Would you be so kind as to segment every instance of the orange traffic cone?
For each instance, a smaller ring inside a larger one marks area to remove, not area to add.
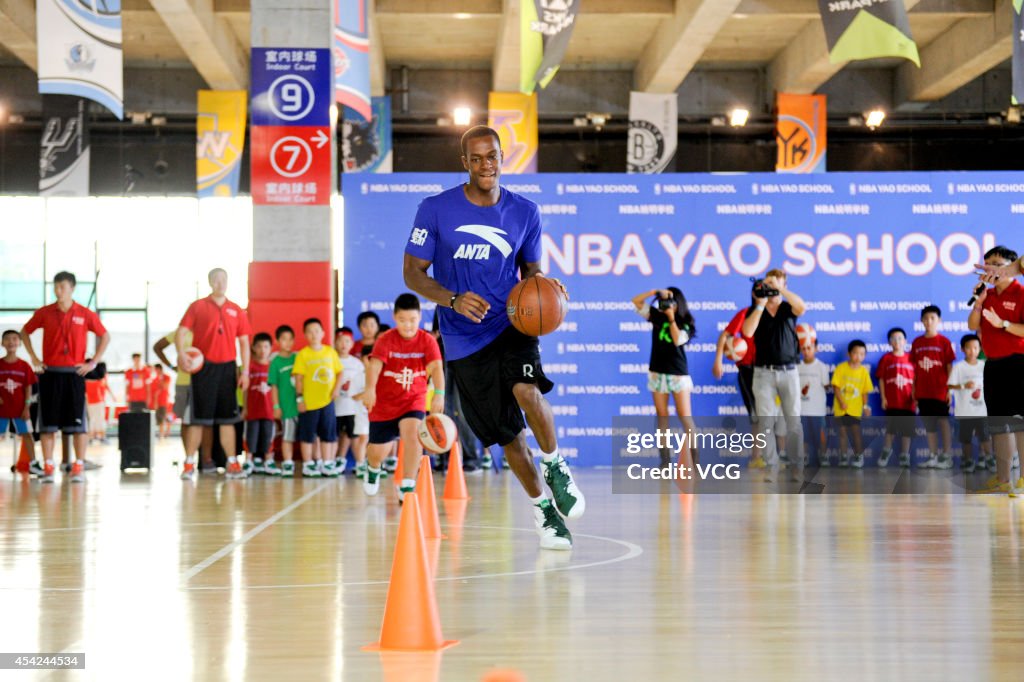
[[[418,473],[416,489],[420,497],[421,513],[424,535],[425,539],[440,539],[444,537],[441,532],[429,455],[423,455]]]
[[[403,504],[384,613],[380,641],[363,648],[370,651],[437,651],[456,645],[457,641],[443,639],[439,615],[416,492],[406,494]]]
[[[397,462],[394,477],[395,486],[400,487],[403,476],[404,443],[401,439],[398,441],[397,452]]]
[[[462,467],[461,455],[459,442],[456,440],[453,444],[450,452],[444,492],[442,497],[447,500],[466,500],[470,499],[467,490],[465,476]]]
[[[28,444],[31,442],[29,438],[21,438],[21,446],[18,460],[16,466],[16,471],[20,473],[30,473],[29,465],[34,458],[34,447]]]

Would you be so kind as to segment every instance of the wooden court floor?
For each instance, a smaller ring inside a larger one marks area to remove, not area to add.
[[[392,494],[368,500],[354,480],[269,480],[180,482],[168,463],[177,445],[161,444],[153,473],[121,477],[113,448],[93,452],[104,465],[83,484],[23,482],[7,473],[6,446],[0,506],[0,652],[86,652],[86,671],[0,672],[0,680],[438,680],[475,681],[497,668],[518,670],[527,680],[1024,680],[1024,500],[1002,496],[770,495],[612,495],[609,471],[578,471],[577,478],[588,499],[587,514],[571,526],[577,543],[571,554],[539,550],[523,493],[508,473],[469,476],[470,501],[460,521],[458,510],[441,508],[444,539],[439,550],[436,589],[445,637],[462,642],[439,655],[381,655],[360,650],[378,639],[399,509]]]

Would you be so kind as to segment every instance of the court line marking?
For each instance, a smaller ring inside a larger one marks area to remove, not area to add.
[[[276,522],[300,506],[326,488],[332,482],[328,481],[322,483],[318,486],[245,533],[239,538],[227,544],[202,561],[196,564],[183,573],[179,581],[182,586],[197,575],[247,542],[271,526]]]

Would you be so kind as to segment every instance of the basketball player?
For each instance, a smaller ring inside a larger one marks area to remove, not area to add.
[[[532,503],[542,549],[571,549],[572,538],[559,513],[574,520],[583,514],[586,503],[558,449],[553,413],[544,396],[554,385],[543,373],[537,338],[525,336],[512,327],[505,312],[506,298],[520,277],[539,275],[541,224],[538,205],[499,186],[503,156],[498,135],[493,129],[479,125],[468,130],[461,139],[463,167],[469,172],[468,182],[421,202],[404,256],[405,284],[437,305],[450,374],[461,396],[466,420],[484,446],[499,444]],[[525,428],[528,422],[541,449],[545,480],[553,493],[554,504],[546,495],[526,441]]]

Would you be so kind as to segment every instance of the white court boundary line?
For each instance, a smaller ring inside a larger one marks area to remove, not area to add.
[[[178,584],[182,586],[197,575],[253,538],[316,495],[328,486],[331,482],[322,482],[321,484],[245,533],[239,538],[229,543],[183,573]]]

